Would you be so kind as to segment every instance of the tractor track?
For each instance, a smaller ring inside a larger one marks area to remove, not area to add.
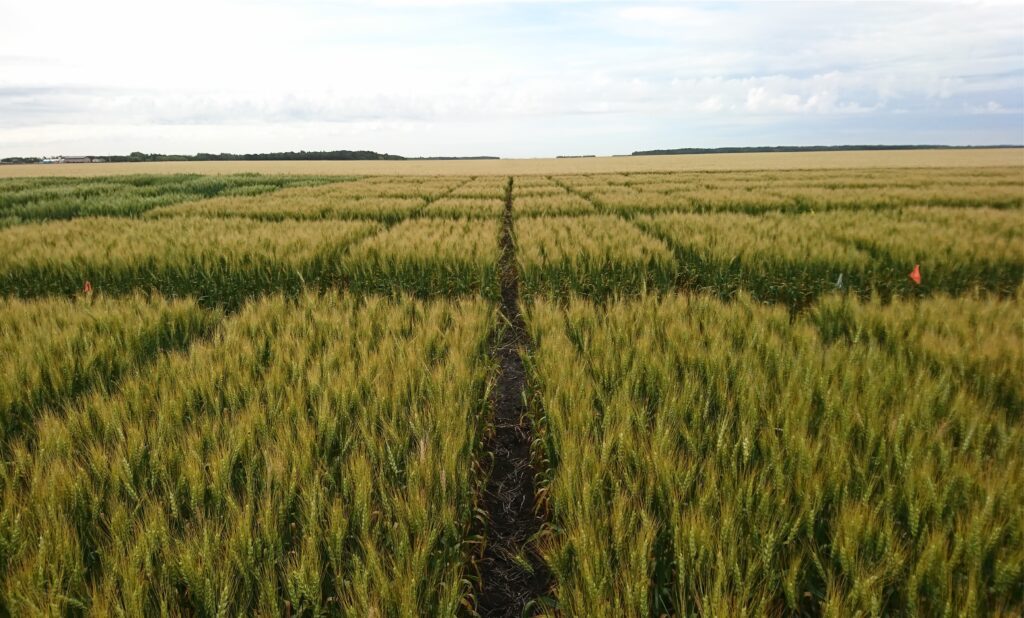
[[[529,348],[530,342],[519,303],[519,285],[513,224],[512,181],[510,177],[506,191],[499,271],[501,290],[501,326],[493,352],[498,371],[492,395],[493,421],[483,449],[490,455],[489,475],[483,491],[481,508],[487,514],[483,554],[478,563],[477,613],[484,617],[522,616],[537,599],[546,596],[551,587],[551,574],[532,546],[532,542],[544,523],[544,518],[538,511],[531,447],[534,437],[525,397],[527,383],[522,351]]]

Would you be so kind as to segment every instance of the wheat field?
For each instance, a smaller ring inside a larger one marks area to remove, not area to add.
[[[517,159],[438,161],[266,161],[180,162],[70,164],[57,166],[44,164],[0,166],[0,177],[95,176],[134,174],[239,174],[243,173],[317,175],[406,175],[415,176],[458,175],[487,176],[665,172],[707,170],[773,170],[883,168],[976,168],[1024,165],[1024,149],[1002,149],[877,151],[631,156],[552,159]]]
[[[1019,149],[484,161],[0,166],[0,615],[105,616],[487,616],[490,589],[513,588],[528,616],[1014,616],[1024,612],[1024,162]]]

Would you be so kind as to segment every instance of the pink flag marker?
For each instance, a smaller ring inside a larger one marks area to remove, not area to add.
[[[915,264],[913,270],[909,273],[909,277],[915,284],[920,285],[921,283],[921,276],[919,264]]]

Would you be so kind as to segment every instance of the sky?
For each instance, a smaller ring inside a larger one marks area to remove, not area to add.
[[[440,0],[364,2],[316,0],[178,0],[171,2],[128,0],[0,0],[0,157],[93,154],[231,152],[362,149],[405,155],[534,157],[585,154],[606,155],[661,148],[778,145],[930,143],[960,145],[1024,143],[1024,4],[1017,2],[809,2],[730,3]]]

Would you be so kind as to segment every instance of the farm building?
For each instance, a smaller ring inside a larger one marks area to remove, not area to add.
[[[85,156],[60,156],[62,157],[57,157],[56,162],[61,163],[92,163],[103,162],[103,159]]]

